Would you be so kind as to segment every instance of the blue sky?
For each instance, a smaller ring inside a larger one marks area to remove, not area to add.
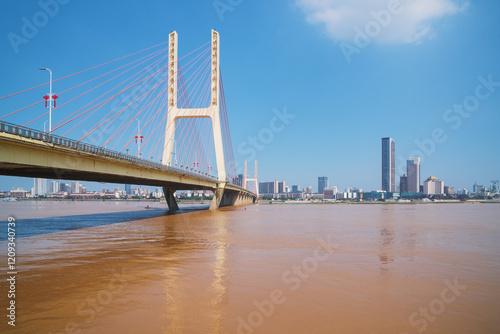
[[[411,155],[422,157],[422,179],[435,175],[448,185],[471,190],[473,182],[489,185],[491,180],[500,178],[499,132],[500,116],[500,5],[499,1],[429,0],[365,0],[207,1],[124,0],[119,2],[60,0],[35,1],[6,1],[1,3],[0,38],[0,97],[46,82],[48,76],[36,69],[41,66],[49,67],[59,76],[67,75],[166,41],[170,32],[175,30],[179,33],[180,57],[210,41],[210,28],[219,31],[221,38],[221,63],[235,158],[240,164],[255,157],[259,161],[259,180],[286,180],[288,185],[312,186],[317,190],[317,176],[329,176],[330,185],[376,190],[381,188],[381,138],[388,136],[395,138],[398,176],[404,172],[404,160]],[[50,4],[48,19],[21,42],[12,42],[13,34],[21,36],[24,22],[43,19],[43,4]],[[19,185],[27,189],[33,187],[32,179],[0,177],[3,191]],[[3,100],[1,104],[3,116],[17,106]],[[257,138],[257,145],[252,146],[252,137]]]

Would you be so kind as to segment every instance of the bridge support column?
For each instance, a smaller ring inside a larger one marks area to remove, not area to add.
[[[176,190],[168,187],[163,187],[163,191],[170,211],[175,211],[179,210],[179,209],[178,205],[174,196],[174,194]]]
[[[212,192],[214,193],[212,201],[210,206],[210,210],[216,210],[221,206],[222,198],[223,200],[226,185],[225,181],[223,184],[222,182],[217,184],[217,188]]]
[[[211,204],[210,209],[215,210],[220,207],[233,206],[238,206],[247,205],[255,203],[255,198],[246,192],[230,189],[225,188],[226,184],[219,184],[217,190],[214,190],[214,197]]]

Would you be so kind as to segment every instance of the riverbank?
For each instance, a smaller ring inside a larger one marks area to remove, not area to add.
[[[0,202],[14,202],[18,201],[23,202],[141,202],[146,203],[150,202],[162,204],[167,204],[165,199],[145,199],[147,198],[139,199],[91,199],[84,199],[62,198],[18,198],[14,200],[5,199],[5,200],[0,199]],[[195,200],[181,199],[177,199],[177,204],[196,204],[203,205],[210,204],[212,200]]]

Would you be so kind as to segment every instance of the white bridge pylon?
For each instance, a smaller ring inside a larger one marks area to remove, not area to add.
[[[177,88],[178,72],[178,36],[176,31],[172,32],[169,36],[169,60],[168,69],[169,73],[168,80],[168,109],[167,122],[165,136],[165,143],[162,160],[163,164],[172,166],[172,162],[176,127],[176,121],[182,118],[210,118],[212,122],[218,177],[219,182],[226,182],[226,173],[221,128],[219,92],[220,93],[219,81],[220,77],[219,67],[220,53],[219,35],[217,31],[212,30],[211,70],[211,91],[210,106],[206,108],[178,108],[178,92]]]

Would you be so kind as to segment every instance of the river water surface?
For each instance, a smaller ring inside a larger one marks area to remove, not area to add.
[[[0,258],[2,277],[7,277],[7,216],[16,217],[16,329],[7,324],[8,286],[4,278],[0,283],[1,333],[320,333],[500,333],[500,204],[298,205],[273,205],[265,204],[223,209],[214,212],[184,207],[180,214],[167,214],[166,206],[156,203],[116,202],[1,202]],[[153,210],[143,210],[149,204]]]

